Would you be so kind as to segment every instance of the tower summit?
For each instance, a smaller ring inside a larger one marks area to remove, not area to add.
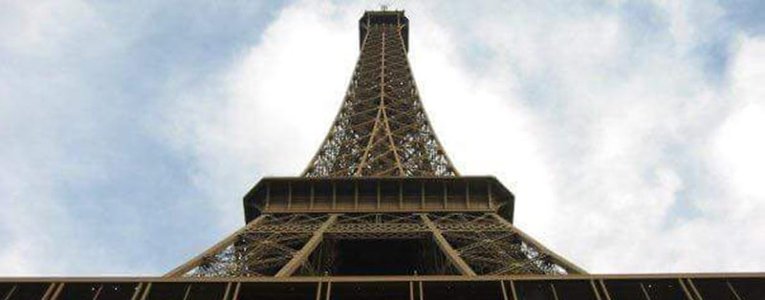
[[[77,299],[110,300],[186,300],[194,299],[259,300],[309,299],[326,300],[375,299],[423,300],[427,299],[526,300],[729,299],[734,300],[765,299],[765,273],[693,274],[591,275],[548,249],[513,225],[514,195],[492,176],[460,176],[438,140],[421,103],[408,61],[409,21],[402,11],[366,11],[359,22],[360,52],[346,95],[326,137],[300,177],[263,178],[244,196],[245,226],[163,277],[41,278],[0,278],[0,300],[29,299],[54,300]]]
[[[359,22],[360,44],[361,52],[341,108],[324,141],[303,175],[309,177],[370,176],[453,176],[458,175],[431,127],[419,97],[407,57],[408,47],[408,20],[402,11],[377,11],[364,13]]]

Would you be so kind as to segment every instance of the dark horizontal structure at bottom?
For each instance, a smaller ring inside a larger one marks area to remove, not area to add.
[[[400,299],[404,300],[447,299],[484,300],[630,300],[634,299],[653,300],[676,299],[700,300],[704,299],[733,300],[765,299],[765,273],[749,273],[715,274],[620,275],[573,275],[556,277],[544,276],[400,276],[332,277],[251,278],[167,278],[153,277],[131,278],[0,278],[0,300],[23,299],[61,300],[66,299],[121,300],[179,300],[222,299],[294,300],[303,299],[330,300],[370,299],[381,300]]]

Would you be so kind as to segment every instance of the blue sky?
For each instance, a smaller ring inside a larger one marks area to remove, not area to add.
[[[0,1],[0,162],[0,275],[161,275],[244,224],[240,198],[263,175],[298,175],[322,140],[338,108],[358,52],[356,21],[364,9],[374,9],[379,3],[291,1],[287,2],[220,1],[98,2],[66,1]],[[414,3],[392,2],[390,7],[406,9],[411,21],[410,58],[423,100],[442,142],[462,174],[495,174],[517,194],[516,224],[561,254],[593,272],[760,271],[764,270],[765,193],[760,186],[765,174],[765,88],[765,38],[764,5],[757,1],[552,1],[548,2],[490,1],[447,3],[423,1]]]

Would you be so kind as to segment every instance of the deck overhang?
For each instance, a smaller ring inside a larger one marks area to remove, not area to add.
[[[514,195],[493,176],[462,176],[458,177],[314,177],[268,177],[261,180],[244,196],[245,221],[249,223],[263,213],[367,213],[371,212],[390,213],[447,212],[489,212],[496,213],[512,223],[514,207]]]
[[[360,19],[359,22],[359,37],[360,35],[359,44],[362,48],[364,38],[366,35],[368,26],[373,25],[381,24],[398,25],[403,27],[401,32],[405,49],[408,53],[409,47],[408,38],[409,22],[408,18],[405,16],[404,11],[366,11]]]

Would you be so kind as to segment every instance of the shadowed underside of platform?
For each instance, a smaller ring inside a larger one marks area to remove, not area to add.
[[[765,273],[752,274],[682,274],[660,275],[579,275],[560,277],[527,276],[523,277],[502,277],[490,276],[472,279],[462,276],[325,277],[279,279],[275,278],[240,278],[230,279],[188,278],[73,278],[65,279],[25,278],[10,282],[0,280],[0,300],[29,299],[52,300],[75,299],[110,300],[190,300],[194,299],[217,300],[251,299],[266,300],[295,300],[299,299],[334,300],[368,299],[383,300],[448,300],[452,299],[475,300],[619,300],[627,299],[646,300],[674,299],[681,300],[756,300],[765,299]]]

